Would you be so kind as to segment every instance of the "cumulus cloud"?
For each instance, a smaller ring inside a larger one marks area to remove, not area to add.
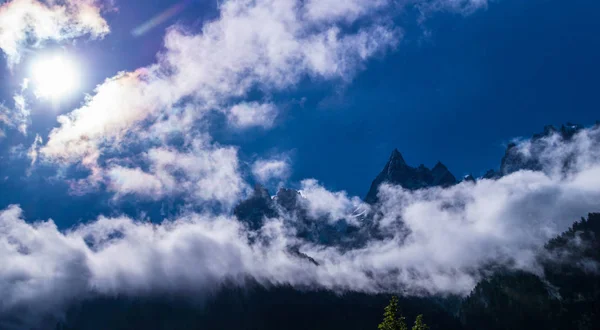
[[[244,97],[254,87],[267,92],[278,91],[292,86],[305,77],[316,79],[349,79],[367,59],[396,45],[401,37],[400,30],[386,24],[367,20],[364,26],[352,31],[345,31],[342,18],[323,23],[303,14],[303,0],[262,0],[258,1],[230,0],[220,5],[220,16],[213,21],[207,22],[199,33],[193,33],[181,27],[170,28],[165,38],[165,51],[159,55],[157,64],[131,72],[122,73],[100,85],[84,106],[58,118],[60,126],[51,132],[41,154],[48,160],[72,163],[83,162],[92,164],[109,148],[122,144],[124,138],[154,131],[152,125],[165,116],[177,119],[172,115],[181,101],[195,104],[195,111],[191,112],[193,119],[198,120],[209,110],[222,109],[233,101]],[[265,127],[271,126],[276,112],[272,104],[242,103],[226,110],[233,124],[241,126],[259,125]],[[169,128],[162,124],[161,129]]]
[[[185,150],[163,147],[152,148],[142,155],[149,168],[146,172],[140,168],[131,168],[118,165],[105,169],[100,169],[103,173],[101,180],[106,182],[110,190],[116,193],[116,198],[126,195],[135,195],[152,199],[158,199],[165,196],[182,197],[188,201],[201,202],[209,202],[214,201],[229,205],[239,199],[247,187],[239,171],[239,165],[236,148],[230,147],[220,147],[212,145],[206,145],[197,140]]]
[[[108,170],[101,165],[103,157],[115,157],[113,150],[125,148],[128,143],[155,147],[157,140],[166,148],[174,148],[167,141],[171,133],[176,132],[186,137],[200,134],[195,123],[205,119],[208,111],[222,111],[231,125],[241,128],[255,126],[271,128],[278,113],[274,104],[243,101],[251,91],[259,90],[267,95],[292,88],[304,79],[339,81],[348,82],[366,61],[397,46],[402,37],[402,30],[393,24],[394,3],[386,0],[366,1],[361,0],[343,1],[257,0],[228,0],[219,5],[219,17],[202,25],[201,31],[191,31],[179,25],[168,29],[164,41],[164,50],[158,56],[155,64],[130,72],[123,72],[101,84],[79,109],[58,117],[59,126],[52,130],[39,152],[42,159],[63,164],[81,164],[89,168],[93,176],[80,182],[96,188],[101,174]]]
[[[121,195],[135,194],[155,198],[162,196],[163,192],[163,183],[158,178],[151,174],[145,172],[139,168],[128,168],[120,166],[115,166],[108,171],[109,183],[109,189],[116,192]]]
[[[289,177],[290,173],[290,166],[289,159],[282,157],[284,158],[264,159],[260,159],[254,162],[251,169],[254,176],[258,181],[262,183],[266,183],[271,180],[285,180]]]
[[[102,6],[99,0],[62,0],[58,1],[48,0],[39,1],[35,0],[10,0],[0,5],[0,48],[7,58],[8,65],[12,66],[20,61],[24,47],[31,46],[38,46],[45,41],[51,40],[60,41],[86,35],[96,38],[101,37],[109,32],[108,24],[101,15]]]
[[[261,104],[257,102],[246,102],[236,105],[231,108],[228,113],[228,120],[231,125],[240,128],[246,128],[256,126],[266,128],[270,128],[273,124],[277,114],[277,109],[275,105],[271,103],[267,103]]]
[[[172,149],[162,148],[151,149],[147,155],[151,165],[151,169],[161,181],[166,189],[186,192],[200,200],[214,200],[229,203],[236,201],[245,188],[245,184],[240,175],[236,147],[225,147],[209,149],[203,149],[195,146],[190,152],[184,153]]]
[[[0,212],[0,293],[3,297],[0,314],[20,308],[29,308],[33,311],[44,312],[92,294],[111,294],[135,295],[151,293],[186,292],[191,288],[198,294],[213,289],[226,282],[242,285],[248,277],[259,282],[344,291],[383,292],[402,292],[406,294],[467,294],[486,273],[486,269],[493,265],[539,273],[538,256],[546,241],[563,231],[582,215],[600,210],[600,160],[596,157],[600,140],[600,127],[582,131],[572,138],[566,139],[553,135],[536,141],[561,164],[563,155],[577,165],[559,174],[551,170],[556,164],[547,162],[542,171],[517,171],[496,180],[465,182],[446,188],[440,187],[411,191],[398,186],[383,185],[379,191],[380,203],[374,206],[374,217],[357,219],[357,224],[364,227],[369,220],[384,234],[369,238],[366,243],[343,249],[307,241],[295,236],[286,219],[269,219],[258,232],[250,232],[244,224],[229,216],[189,213],[159,224],[136,221],[126,217],[108,218],[104,217],[64,232],[59,231],[52,221],[26,223],[17,205]],[[312,179],[302,182],[302,194],[315,214],[343,218],[361,201],[342,192],[329,192]],[[169,164],[186,164],[196,166],[191,160],[173,161],[176,157],[188,157],[168,150],[157,150],[156,168]],[[149,190],[159,186],[139,173],[126,172],[126,176],[136,178],[123,187],[137,187],[145,180]],[[289,251],[292,246],[318,261],[318,266]],[[524,151],[529,141],[521,144]]]

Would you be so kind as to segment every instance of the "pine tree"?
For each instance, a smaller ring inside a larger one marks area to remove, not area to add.
[[[429,328],[423,321],[423,315],[421,314],[422,315],[418,315],[412,328],[412,330],[428,330]]]
[[[398,299],[395,295],[391,299],[389,304],[385,307],[384,312],[384,317],[382,323],[379,324],[378,329],[381,330],[408,330],[407,326],[405,322],[405,318],[399,314],[398,305]]]

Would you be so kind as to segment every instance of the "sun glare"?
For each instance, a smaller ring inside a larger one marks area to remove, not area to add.
[[[79,77],[78,71],[75,62],[67,56],[63,54],[54,54],[39,58],[33,65],[31,74],[32,82],[37,97],[51,99],[55,101],[63,98],[74,92],[77,89]]]

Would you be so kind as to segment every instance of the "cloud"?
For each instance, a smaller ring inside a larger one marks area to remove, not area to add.
[[[30,147],[27,152],[27,155],[31,161],[30,166],[32,167],[36,164],[39,153],[39,147],[43,142],[43,141],[40,135],[36,134],[34,141]]]
[[[444,11],[459,13],[465,15],[470,14],[480,9],[487,8],[488,6],[489,0],[429,0],[425,1],[417,2],[416,6],[419,8],[424,16],[427,16],[435,12]]]
[[[184,151],[163,147],[153,148],[144,153],[144,158],[150,170],[144,171],[139,168],[129,168],[117,165],[106,170],[107,182],[110,190],[116,192],[118,197],[131,194],[152,199],[158,199],[166,196],[177,197],[182,197],[186,200],[198,203],[215,201],[229,206],[238,199],[247,187],[240,174],[236,148],[230,147],[220,147],[213,145],[206,145],[197,140]]]
[[[115,166],[108,171],[109,183],[109,190],[116,191],[120,195],[135,194],[147,197],[158,198],[163,195],[163,183],[158,178],[151,174],[145,172],[139,168],[128,168],[120,166]]]
[[[29,120],[30,111],[27,105],[25,98],[22,94],[18,93],[13,96],[14,108],[9,108],[4,105],[0,103],[0,122],[4,125],[9,128],[18,130],[22,135],[27,135],[27,128],[29,124],[30,118]]]
[[[87,0],[38,1],[34,0],[10,0],[0,5],[0,49],[6,56],[9,67],[19,62],[21,58],[23,49],[28,46],[36,47],[45,41],[52,40],[59,41],[88,35],[94,38],[102,37],[110,31],[108,25],[101,15],[102,6],[99,1]]]
[[[390,5],[390,1],[386,0],[374,0],[370,1],[358,0],[351,0],[340,2],[333,0],[308,0],[304,9],[305,9],[305,15],[309,17],[313,20],[326,22],[329,21],[342,19],[350,23],[367,14]]]
[[[245,102],[236,105],[231,108],[228,113],[228,120],[231,125],[240,128],[246,128],[256,126],[267,128],[272,127],[277,113],[277,109],[275,105],[271,103],[265,103],[261,104],[257,102]]]
[[[266,159],[260,159],[254,162],[251,169],[254,176],[258,181],[262,183],[266,183],[271,180],[285,180],[289,177],[291,169],[290,168],[289,159],[285,158],[277,159],[279,158],[264,160]]]
[[[13,121],[11,117],[11,109],[10,109],[3,104],[0,104],[0,123],[1,123],[5,126],[12,127],[13,125]],[[4,137],[5,133],[3,129],[0,129],[0,138]]]
[[[303,198],[302,201],[305,205],[310,216],[314,218],[321,218],[325,216],[333,222],[341,219],[345,219],[349,223],[357,225],[358,221],[357,215],[362,215],[369,211],[369,206],[356,196],[350,198],[345,191],[337,192],[330,192],[318,183],[318,181],[313,179],[306,179],[301,182],[301,188],[300,193]]]
[[[593,144],[600,140],[600,130],[598,125],[591,129],[585,129],[577,132],[578,127],[574,125],[565,126],[560,130],[556,130],[552,128],[547,128],[547,135],[532,139],[520,141],[511,151],[518,157],[511,157],[517,160],[517,164],[521,163],[526,164],[535,163],[535,167],[550,175],[557,176],[566,175],[571,172],[576,171],[583,171],[600,161],[600,149],[594,147]]]
[[[380,204],[373,206],[374,218],[360,221],[371,221],[383,234],[368,238],[365,244],[343,249],[309,242],[295,236],[288,219],[269,219],[258,232],[250,233],[246,225],[227,215],[187,213],[158,225],[123,217],[109,218],[104,217],[64,232],[59,231],[53,221],[26,223],[17,205],[0,212],[0,255],[3,266],[0,270],[0,315],[26,307],[30,319],[33,312],[49,313],[73,301],[96,294],[137,296],[143,294],[178,292],[200,296],[226,282],[242,285],[248,277],[262,283],[344,291],[381,292],[399,292],[410,295],[449,294],[467,294],[493,265],[539,273],[538,256],[547,240],[563,231],[582,215],[600,210],[600,159],[590,156],[598,153],[600,127],[584,130],[569,140],[553,135],[543,139],[520,143],[523,149],[529,142],[546,148],[543,153],[555,154],[557,164],[566,154],[577,165],[560,174],[550,171],[556,164],[547,163],[541,171],[517,171],[499,179],[464,182],[448,188],[433,188],[411,191],[398,186],[383,185],[379,192]],[[302,193],[314,214],[344,217],[361,201],[342,192],[329,192],[314,180],[302,181]],[[153,174],[158,177],[159,170],[175,164],[181,168],[205,168],[187,154],[161,149],[150,157],[155,159]],[[151,183],[145,189],[153,189],[154,185],[141,173],[125,172],[125,176],[137,178],[126,187],[138,186],[143,179]],[[292,246],[318,261],[317,266],[289,251]],[[371,226],[358,221],[359,226]]]
[[[154,131],[154,125],[165,117],[172,118],[170,128],[162,124],[161,129],[179,129],[175,114],[182,103],[195,105],[191,120],[200,120],[208,110],[224,109],[233,124],[241,126],[257,125],[270,127],[277,112],[271,104],[242,103],[227,110],[226,105],[246,96],[254,87],[268,93],[291,88],[302,79],[349,80],[367,59],[396,46],[402,34],[396,27],[366,19],[364,26],[351,31],[343,28],[342,18],[325,22],[315,20],[303,14],[303,0],[261,0],[257,1],[231,0],[221,4],[219,18],[204,24],[200,32],[194,33],[178,26],[169,29],[165,38],[165,50],[159,56],[156,64],[130,72],[122,73],[100,85],[84,106],[58,118],[60,126],[51,132],[44,147],[39,151],[47,160],[71,163],[85,162],[91,165],[111,148],[123,145],[125,138],[143,137],[154,138],[147,133]]]
[[[116,155],[115,150],[125,150],[129,144],[135,144],[142,154],[157,146],[173,150],[178,148],[169,140],[173,133],[192,139],[205,134],[196,124],[207,119],[206,113],[221,110],[232,125],[241,128],[255,126],[272,128],[278,112],[274,104],[244,101],[250,92],[259,90],[267,96],[292,88],[303,80],[348,82],[372,58],[396,47],[402,38],[402,30],[393,24],[394,3],[384,0],[369,1],[357,0],[337,2],[326,1],[274,0],[228,0],[219,5],[219,15],[216,19],[205,22],[199,31],[191,31],[182,26],[168,28],[164,41],[164,49],[158,56],[155,64],[129,72],[123,72],[101,83],[81,107],[58,117],[59,126],[53,129],[40,150],[40,159],[61,164],[81,164],[89,168],[92,178],[80,181],[80,189],[99,187],[99,173],[107,173],[106,163],[119,163],[120,159],[144,159],[124,153]],[[142,168],[141,164],[131,164],[135,168]]]
[[[52,220],[28,223],[17,205],[0,211],[0,317],[10,314],[24,323],[35,321],[35,316],[58,313],[67,305],[93,295],[137,295],[175,292],[200,296],[226,282],[242,285],[248,277],[262,283],[344,291],[397,292],[412,295],[435,294],[467,294],[493,264],[538,273],[537,256],[544,243],[584,214],[600,210],[600,135],[598,127],[584,130],[569,140],[555,134],[538,140],[520,142],[515,148],[523,157],[539,159],[541,171],[517,171],[499,179],[460,183],[456,186],[409,191],[397,186],[383,185],[379,192],[379,204],[367,207],[359,198],[342,191],[331,192],[313,179],[301,181],[302,202],[312,217],[346,221],[361,227],[377,228],[381,234],[343,250],[297,238],[289,217],[268,220],[258,232],[249,232],[246,225],[228,214],[188,213],[154,224],[125,217],[101,217],[62,232]],[[170,29],[165,39],[165,50],[154,65],[105,80],[79,109],[59,117],[59,127],[52,131],[45,146],[37,136],[30,153],[33,162],[39,155],[55,162],[84,165],[92,172],[88,178],[74,183],[88,186],[105,185],[119,197],[129,195],[152,199],[174,196],[196,203],[207,202],[234,203],[247,188],[239,169],[238,148],[214,143],[198,123],[208,111],[224,109],[232,121],[262,126],[276,115],[270,105],[239,101],[256,88],[267,93],[291,88],[306,77],[316,80],[348,80],[370,58],[397,45],[402,32],[380,20],[369,20],[369,15],[384,9],[385,1],[365,2],[231,0],[220,6],[221,15],[196,34],[179,27]],[[259,181],[287,177],[290,164],[278,158],[257,160],[251,170]],[[430,1],[430,8],[447,8],[460,11],[486,3],[481,1]],[[288,251],[293,247],[319,261],[319,267]],[[34,3],[16,0],[2,6],[1,16],[14,3]],[[353,31],[344,29],[349,22],[362,22]],[[141,151],[134,154],[127,148],[136,141]],[[171,142],[172,134],[182,135],[181,141]],[[238,102],[238,108],[226,106]]]
[[[185,192],[197,200],[202,201],[219,201],[225,204],[229,204],[238,200],[245,188],[245,183],[239,174],[239,162],[237,156],[237,149],[233,147],[212,147],[206,148],[196,145],[188,152],[183,153],[176,150],[165,148],[150,149],[147,155],[151,165],[151,170],[161,181],[167,190]]]

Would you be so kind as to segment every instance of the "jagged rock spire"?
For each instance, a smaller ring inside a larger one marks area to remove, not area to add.
[[[397,184],[407,189],[418,189],[433,186],[446,186],[454,184],[458,181],[456,179],[443,163],[438,162],[432,171],[423,165],[421,165],[415,169],[407,164],[399,151],[394,149],[382,172],[378,175],[372,183],[371,187],[365,198],[366,203],[375,203],[378,199],[377,195],[379,187],[382,183],[387,182],[393,184]]]

